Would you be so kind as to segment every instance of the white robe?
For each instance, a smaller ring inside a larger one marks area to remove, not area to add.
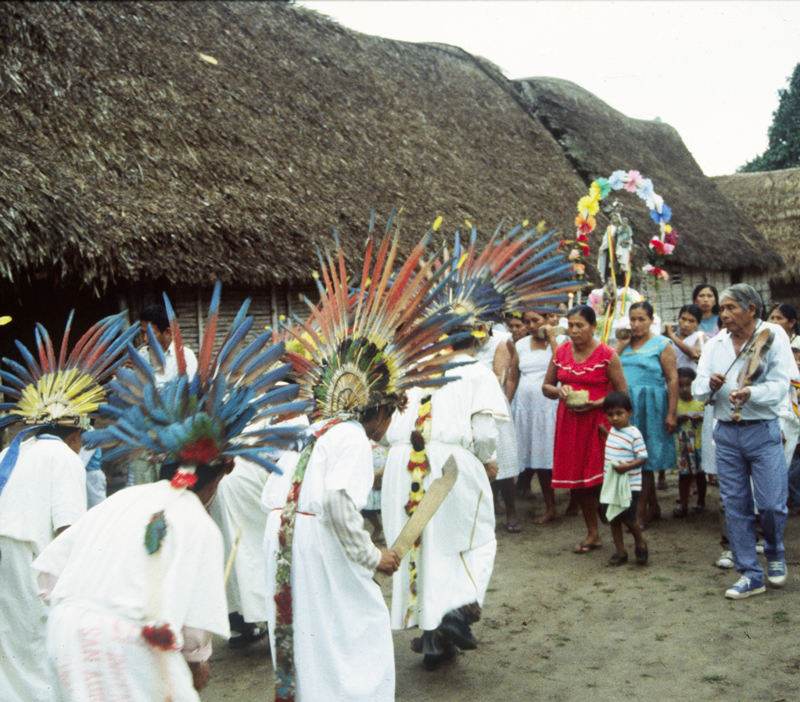
[[[199,702],[185,658],[201,660],[209,655],[201,650],[210,646],[210,632],[228,637],[228,620],[223,584],[223,557],[221,536],[196,495],[188,490],[177,495],[166,480],[121,490],[89,511],[82,519],[56,539],[32,565],[36,570],[59,577],[50,597],[52,608],[47,635],[47,652],[55,662],[67,699],[76,702],[122,700],[129,702],[152,702],[169,698],[174,702]],[[177,645],[190,651],[162,651],[145,642],[141,634],[142,626],[149,622],[152,592],[160,598],[159,619],[168,622],[177,637]],[[164,509],[167,530],[158,556],[148,555],[144,545],[145,530],[153,514]],[[149,583],[160,581],[161,586],[150,591]]]
[[[22,442],[17,462],[0,497],[0,701],[5,702],[50,702],[57,697],[58,684],[55,672],[46,654],[46,639],[47,609],[37,596],[39,590],[31,564],[38,555],[53,539],[57,530],[78,521],[86,510],[86,472],[78,456],[60,440],[43,440],[32,438]]]
[[[245,621],[251,623],[267,621],[266,576],[263,553],[263,540],[267,518],[260,508],[260,500],[268,475],[264,468],[242,458],[236,458],[234,470],[221,480],[214,500],[209,511],[212,518],[219,528],[223,538],[226,564],[234,545],[240,525],[242,530],[229,580],[226,586],[228,611],[241,613]]]
[[[330,495],[344,493],[356,511],[364,508],[373,483],[372,453],[370,443],[361,425],[354,422],[345,422],[331,428],[317,440],[309,460],[299,497],[293,541],[292,585],[296,701],[304,702],[393,702],[395,682],[393,647],[388,612],[379,587],[372,579],[381,555],[372,544],[360,517],[354,512],[361,524],[360,531],[348,524],[344,537],[338,517],[330,508]],[[275,589],[280,518],[299,457],[297,453],[287,452],[278,463],[284,475],[273,474],[268,478],[261,505],[268,514],[264,548],[267,565],[267,576],[270,638],[274,665]],[[371,559],[371,567],[361,564]]]
[[[416,610],[409,619],[408,626],[417,626],[427,631],[437,628],[445,614],[466,604],[477,602],[482,605],[492,571],[496,549],[495,520],[491,487],[483,464],[493,457],[498,435],[496,425],[500,422],[508,422],[507,405],[494,374],[478,362],[446,372],[462,378],[434,391],[432,397],[431,438],[425,442],[431,470],[424,482],[425,488],[438,477],[447,458],[453,454],[459,470],[458,480],[423,532],[418,565],[418,597]],[[413,388],[409,393],[408,407],[403,413],[395,415],[386,436],[390,446],[382,487],[382,514],[387,543],[393,543],[408,519],[405,509],[411,487],[411,475],[407,468],[411,450],[410,438],[422,398],[432,392],[428,389]],[[392,628],[403,629],[409,603],[409,555],[405,556],[397,573],[393,577]],[[468,356],[459,354],[453,360],[468,361]]]

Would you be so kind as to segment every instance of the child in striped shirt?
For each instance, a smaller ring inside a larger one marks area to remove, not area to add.
[[[630,424],[633,411],[631,400],[627,393],[614,391],[606,396],[603,407],[611,427],[606,441],[605,454],[605,475],[604,482],[611,482],[611,470],[621,475],[627,474],[631,493],[631,501],[629,506],[610,520],[610,525],[616,551],[609,560],[610,566],[620,566],[627,562],[628,558],[623,539],[623,524],[634,537],[636,562],[644,566],[648,560],[648,549],[636,518],[637,504],[642,482],[641,467],[647,460],[647,450],[642,436],[639,430]]]

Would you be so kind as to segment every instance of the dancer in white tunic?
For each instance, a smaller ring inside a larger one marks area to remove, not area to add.
[[[268,480],[262,505],[269,513],[265,545],[269,583],[275,605],[268,618],[276,679],[275,701],[308,702],[391,702],[394,698],[394,662],[388,611],[373,576],[376,569],[392,574],[398,567],[400,558],[392,549],[379,549],[372,543],[359,511],[365,507],[374,479],[371,442],[383,437],[394,410],[403,405],[408,387],[443,385],[442,370],[452,355],[436,353],[448,345],[447,334],[456,321],[452,314],[431,315],[422,320],[429,292],[444,272],[433,273],[433,260],[421,263],[427,236],[416,246],[387,288],[396,253],[397,238],[386,234],[372,267],[372,239],[370,235],[359,290],[349,291],[342,253],[322,267],[326,288],[319,287],[321,299],[306,322],[288,330],[298,344],[286,356],[294,364],[302,396],[313,402],[315,423],[311,443],[298,455],[286,454],[279,463],[285,474]]]
[[[476,251],[476,231],[463,252],[457,235],[453,254],[443,265],[449,276],[431,305],[433,311],[447,310],[459,316],[459,329],[467,337],[451,341],[453,351],[470,353],[455,357],[464,366],[446,372],[445,377],[461,379],[433,392],[416,388],[409,396],[409,408],[395,417],[387,435],[390,446],[384,477],[382,512],[387,542],[392,543],[413,513],[431,482],[440,475],[445,461],[452,454],[460,471],[455,485],[425,529],[421,538],[409,551],[393,584],[392,621],[393,628],[421,627],[423,635],[412,643],[412,650],[424,654],[423,666],[430,671],[454,658],[455,646],[468,651],[478,645],[470,625],[478,621],[492,570],[496,548],[494,512],[489,482],[497,476],[497,427],[510,421],[508,403],[494,374],[479,363],[468,364],[493,322],[501,321],[506,314],[564,300],[571,285],[571,267],[559,253],[548,259],[542,258],[556,247],[540,249],[553,233],[531,243],[535,230],[522,235],[519,227],[500,239],[498,231],[483,252]]]
[[[558,402],[545,397],[541,391],[547,369],[556,347],[556,329],[547,324],[545,315],[535,311],[526,311],[523,316],[531,334],[516,342],[516,359],[511,371],[508,386],[513,399],[511,406],[513,419],[517,432],[521,467],[536,472],[545,503],[545,514],[533,520],[540,525],[557,518],[554,490],[551,486],[556,418]]]
[[[91,510],[79,523],[52,543],[34,564],[54,604],[48,628],[48,652],[57,667],[66,701],[104,700],[195,702],[210,673],[211,633],[228,636],[227,608],[224,594],[222,538],[206,511],[223,475],[231,471],[235,457],[242,456],[269,470],[276,468],[268,456],[275,446],[284,447],[297,435],[296,429],[268,427],[243,437],[242,429],[269,416],[299,411],[306,405],[286,402],[297,396],[297,387],[274,388],[291,370],[286,365],[270,370],[285,350],[282,343],[270,346],[268,333],[245,342],[255,319],[246,316],[249,300],[243,304],[218,352],[214,353],[221,289],[216,285],[199,355],[197,372],[188,377],[179,328],[168,299],[164,297],[175,344],[177,377],[159,386],[153,368],[129,345],[130,368],[120,368],[108,388],[114,393],[111,403],[100,407],[101,415],[115,420],[109,427],[85,434],[86,447],[105,446],[108,458],[127,457],[145,450],[161,465],[159,482],[124,489]],[[165,359],[156,353],[155,363],[163,364]]]
[[[38,589],[31,563],[56,536],[79,519],[87,509],[86,472],[78,454],[81,444],[81,433],[89,424],[88,415],[96,410],[105,396],[101,382],[113,373],[116,360],[136,330],[123,333],[125,321],[122,314],[107,318],[90,328],[67,358],[67,345],[72,318],[71,314],[58,357],[45,327],[37,324],[35,356],[17,341],[25,366],[5,358],[6,370],[2,371],[2,391],[9,402],[0,406],[7,413],[0,417],[0,429],[19,421],[31,426],[22,429],[0,456],[0,699],[4,702],[48,702],[59,698],[57,678],[45,652],[46,609],[37,596]]]
[[[408,467],[413,449],[411,436],[425,398],[431,395],[429,435],[425,437],[425,449],[431,469],[422,482],[424,488],[441,475],[442,466],[451,454],[456,460],[459,476],[451,492],[426,527],[416,563],[416,597],[412,596],[409,553],[394,579],[392,601],[392,628],[399,629],[417,626],[427,634],[422,641],[430,665],[438,661],[435,656],[445,655],[445,648],[434,634],[447,615],[469,605],[482,606],[492,571],[496,549],[495,522],[490,482],[485,465],[495,462],[499,422],[509,422],[505,399],[493,374],[478,362],[445,373],[460,379],[432,392],[417,388],[410,392],[408,409],[394,417],[386,436],[390,445],[383,485],[384,496],[382,514],[388,544],[393,542],[408,519],[405,506],[412,489],[413,476]],[[474,607],[466,614],[467,624],[477,621]],[[457,361],[470,362],[472,356],[464,354],[455,357]]]

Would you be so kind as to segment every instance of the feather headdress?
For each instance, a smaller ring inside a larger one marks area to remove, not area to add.
[[[539,231],[535,228],[525,232],[518,226],[502,237],[498,228],[483,251],[478,253],[476,245],[476,230],[473,226],[468,246],[463,247],[457,231],[453,253],[442,265],[451,273],[430,307],[429,315],[446,309],[458,315],[467,315],[464,328],[479,329],[493,322],[500,322],[506,314],[532,309],[547,310],[568,299],[568,293],[579,290],[582,286],[574,277],[571,263],[561,254],[556,252],[559,242],[549,242],[556,230],[536,238]]]
[[[194,377],[187,376],[180,328],[168,298],[164,295],[177,361],[178,375],[158,388],[152,368],[130,344],[127,351],[132,367],[120,369],[115,380],[108,385],[112,393],[109,404],[100,407],[100,414],[115,420],[108,428],[87,433],[87,446],[111,448],[104,456],[111,458],[144,449],[157,461],[191,466],[210,463],[220,458],[242,456],[269,470],[277,470],[268,455],[273,447],[291,445],[299,435],[295,428],[267,426],[242,433],[248,425],[279,415],[300,413],[308,406],[303,402],[292,402],[299,392],[296,385],[279,385],[290,373],[292,365],[279,363],[284,352],[283,343],[271,344],[271,333],[265,331],[248,342],[246,338],[254,323],[254,316],[247,316],[250,300],[244,302],[215,355],[221,287],[218,282],[214,289],[198,355],[198,366]],[[149,347],[156,355],[156,362],[164,365],[163,351],[148,327]]]
[[[16,344],[23,358],[24,366],[8,358],[2,358],[9,370],[0,372],[3,382],[0,391],[12,401],[0,405],[0,409],[9,411],[0,421],[0,428],[18,421],[36,425],[63,424],[79,424],[83,417],[95,413],[106,397],[102,382],[113,374],[122,362],[126,346],[137,332],[136,326],[125,329],[125,313],[106,317],[94,325],[80,338],[71,353],[67,354],[69,336],[74,313],[74,309],[68,319],[58,357],[48,332],[40,323],[36,325],[36,357],[18,340]]]
[[[365,409],[380,405],[402,406],[407,388],[440,386],[449,381],[441,376],[445,370],[459,364],[450,363],[452,339],[446,336],[462,321],[448,311],[420,320],[447,271],[434,272],[434,259],[422,261],[430,233],[421,238],[399,270],[394,271],[399,236],[390,234],[392,223],[391,217],[385,235],[375,253],[371,222],[359,288],[348,289],[345,261],[337,240],[338,253],[320,259],[323,280],[319,282],[320,302],[315,306],[310,303],[311,315],[307,321],[298,320],[288,331],[300,348],[287,351],[287,357],[294,366],[303,397],[314,403],[314,418],[357,416]]]

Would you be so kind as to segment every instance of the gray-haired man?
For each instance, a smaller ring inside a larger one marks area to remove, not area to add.
[[[762,303],[759,293],[749,285],[737,284],[724,291],[720,298],[720,324],[725,328],[707,344],[699,361],[698,374],[692,385],[693,396],[700,401],[708,401],[713,395],[714,415],[718,422],[714,432],[720,491],[725,507],[726,521],[734,564],[742,577],[724,593],[727,598],[738,599],[765,592],[764,573],[757,556],[754,500],[760,514],[765,538],[764,552],[768,562],[767,579],[778,588],[785,582],[787,572],[785,563],[783,540],[787,515],[787,475],[779,418],[780,407],[789,389],[793,358],[786,335],[777,326],[761,321]],[[737,380],[744,361],[742,352],[758,332],[766,327],[775,330],[774,339],[764,358],[764,370],[752,385],[739,391]],[[733,421],[733,404],[737,399],[741,404],[741,421]]]

